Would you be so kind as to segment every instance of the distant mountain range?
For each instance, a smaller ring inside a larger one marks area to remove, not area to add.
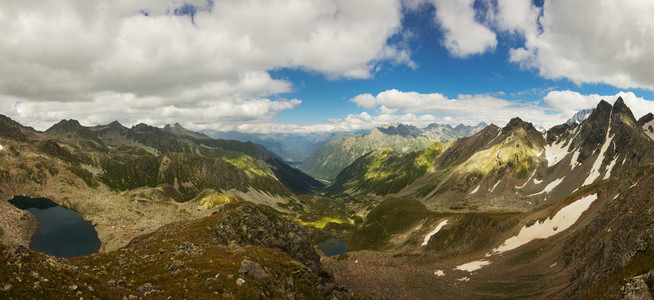
[[[581,123],[590,116],[593,111],[593,109],[586,109],[579,111],[569,119],[566,122],[567,125],[579,124]]]
[[[289,163],[294,164],[300,163],[306,159],[331,139],[359,134],[355,132],[348,133],[344,132],[328,133],[271,133],[267,134],[259,133],[245,133],[234,131],[225,132],[210,130],[205,130],[201,132],[216,139],[235,140],[245,142],[251,142],[272,153]]]
[[[332,180],[346,167],[365,154],[378,149],[389,148],[401,153],[405,153],[426,148],[435,141],[446,142],[461,137],[472,135],[488,125],[482,122],[475,126],[459,125],[455,127],[448,125],[432,124],[422,129],[411,125],[395,124],[375,128],[362,135],[346,137],[331,140],[321,147],[300,165],[300,169],[317,178],[325,180]]]

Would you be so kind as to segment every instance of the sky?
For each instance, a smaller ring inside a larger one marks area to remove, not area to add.
[[[178,123],[192,130],[240,131],[254,133],[283,132],[300,133],[362,130],[391,123],[403,123],[423,127],[431,123],[473,125],[483,121],[502,126],[515,116],[547,128],[564,122],[578,110],[595,107],[602,98],[612,104],[620,95],[638,118],[654,109],[654,5],[652,0],[320,0],[57,0],[0,1],[0,113],[42,131],[62,119],[75,119],[87,127],[118,121],[127,126],[144,123],[156,126]]]

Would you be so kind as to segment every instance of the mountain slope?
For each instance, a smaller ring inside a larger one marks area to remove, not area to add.
[[[298,170],[287,165],[251,143],[215,140],[188,132],[180,126],[166,130],[141,124],[128,129],[117,122],[102,126],[85,127],[73,120],[64,120],[45,132],[37,132],[9,120],[4,122],[5,126],[17,129],[9,136],[0,136],[0,197],[10,199],[15,195],[50,198],[57,203],[74,209],[93,221],[105,251],[119,247],[136,235],[149,232],[171,221],[202,216],[210,213],[211,208],[235,196],[284,210],[283,204],[298,197],[295,193],[308,193],[323,186],[319,182]]]
[[[654,114],[650,113],[648,113],[648,114],[642,117],[638,121],[639,126],[641,126],[641,127],[650,138],[654,139]]]
[[[454,128],[448,125],[431,124],[423,129],[408,125],[401,124],[375,128],[361,136],[347,137],[330,141],[319,149],[300,165],[300,169],[317,178],[332,180],[346,167],[365,154],[377,149],[390,148],[399,153],[405,153],[426,148],[435,141],[447,141],[474,133],[482,129],[487,124],[481,123],[477,126],[468,126],[460,125]]]
[[[635,295],[651,296],[654,270],[654,222],[652,205],[654,189],[654,142],[647,136],[621,98],[612,106],[603,100],[585,121],[580,124],[554,126],[544,136],[529,124],[514,118],[503,130],[492,126],[474,136],[457,140],[431,159],[425,173],[402,187],[390,189],[401,170],[414,169],[422,150],[402,155],[388,150],[374,152],[361,158],[343,172],[328,188],[332,193],[349,197],[372,197],[383,201],[373,209],[363,222],[340,232],[334,227],[331,232],[348,240],[361,251],[350,253],[347,260],[325,260],[338,281],[355,291],[381,298],[488,298],[585,299],[608,298],[631,299]],[[422,282],[418,287],[410,284],[417,281]]]
[[[219,213],[195,220],[174,223],[135,239],[125,247],[116,251],[69,259],[57,258],[30,251],[20,246],[7,246],[0,244],[0,263],[3,267],[0,277],[2,284],[0,295],[7,299],[40,298],[90,298],[113,299],[132,298],[191,299],[222,298],[251,299],[259,298],[294,299],[298,297],[308,299],[354,299],[353,295],[334,283],[330,274],[326,273],[314,248],[310,233],[299,225],[274,213],[270,209],[239,201],[224,207]]]
[[[652,144],[622,100],[618,98],[613,107],[603,100],[586,120],[579,124],[555,126],[544,135],[536,130],[530,123],[526,123],[517,118],[512,120],[502,130],[492,125],[471,137],[459,139],[449,145],[445,151],[426,163],[424,174],[406,182],[402,188],[387,189],[386,184],[393,182],[399,170],[414,169],[416,164],[411,157],[418,157],[423,153],[399,155],[392,160],[397,163],[377,166],[375,162],[383,156],[393,155],[388,153],[374,153],[359,160],[340,175],[328,189],[333,193],[355,195],[375,194],[381,196],[389,194],[408,195],[415,197],[431,207],[499,208],[513,210],[524,210],[563,197],[582,187],[640,165],[653,161]],[[362,179],[375,178],[376,184],[361,185]],[[353,188],[366,185],[367,189]]]

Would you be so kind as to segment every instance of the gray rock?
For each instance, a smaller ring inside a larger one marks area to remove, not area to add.
[[[653,300],[652,296],[649,291],[649,288],[645,282],[645,280],[640,276],[628,279],[625,285],[621,289],[619,295],[619,299],[632,300]]]
[[[138,292],[143,295],[146,296],[159,292],[151,283],[148,282],[142,285],[137,288]]]
[[[170,272],[174,271],[179,270],[185,267],[185,264],[182,262],[178,260],[174,260],[169,267],[168,271]]]
[[[245,280],[241,278],[239,278],[236,280],[236,284],[239,286],[242,286],[245,282]]]
[[[253,277],[259,280],[261,280],[268,284],[270,283],[270,276],[261,265],[256,262],[246,259],[245,258],[242,262],[240,267],[238,271],[239,273],[248,275]]]

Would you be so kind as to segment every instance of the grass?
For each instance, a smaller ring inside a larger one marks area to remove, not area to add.
[[[626,283],[625,279],[644,274],[654,268],[654,249],[648,248],[647,250],[639,252],[630,260],[628,264],[621,268],[616,269],[610,272],[598,285],[595,289],[590,292],[587,298],[590,299],[595,299],[604,298],[608,293],[611,287],[617,285],[622,286]]]
[[[348,248],[352,250],[372,249],[377,250],[385,248],[390,237],[394,234],[404,232],[413,226],[418,222],[434,213],[427,209],[423,204],[416,200],[401,198],[389,198],[378,205],[368,214],[364,223],[353,231],[348,243]]]

